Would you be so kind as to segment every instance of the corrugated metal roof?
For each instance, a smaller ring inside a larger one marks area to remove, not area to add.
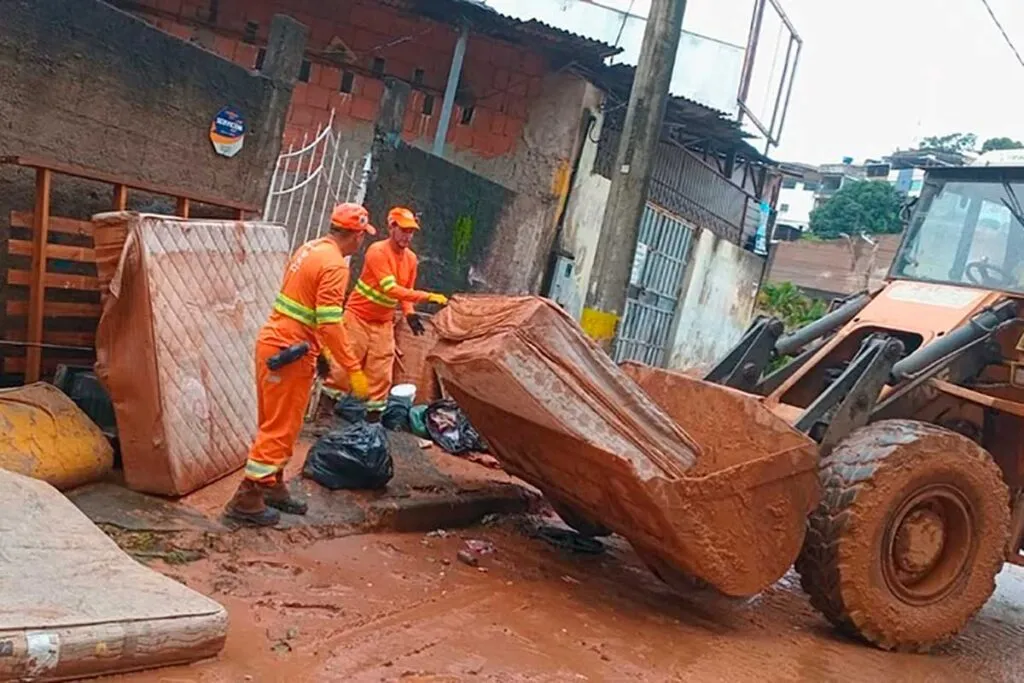
[[[583,61],[598,62],[621,52],[621,48],[555,27],[536,20],[522,20],[502,14],[478,0],[378,0],[385,4],[451,24],[468,21],[472,24],[473,30],[515,42],[530,42],[539,43],[547,48],[575,55]]]

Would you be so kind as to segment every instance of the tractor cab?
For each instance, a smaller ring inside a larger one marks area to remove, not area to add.
[[[890,278],[993,290],[1024,297],[1024,167],[985,167],[936,168],[928,171],[920,199],[916,203],[901,246],[890,272]]]

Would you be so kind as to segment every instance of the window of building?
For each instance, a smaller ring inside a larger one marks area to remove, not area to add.
[[[782,213],[786,213],[789,211],[790,207],[788,203],[782,203],[779,207],[779,212]]]
[[[433,113],[435,101],[433,100],[435,99],[433,95],[426,95],[424,98],[422,110],[422,114],[430,117]]]
[[[782,188],[789,189],[794,189],[797,184],[797,179],[789,177],[783,178]]]
[[[380,78],[384,76],[386,63],[385,59],[378,57],[373,59],[371,67],[371,72],[375,77]]]
[[[475,110],[474,106],[469,106],[462,109],[461,113],[460,122],[461,125],[469,125],[472,123]]]
[[[309,60],[303,60],[301,64],[299,73],[298,80],[302,82],[308,83],[309,81],[311,70],[311,64]]]
[[[424,83],[425,73],[424,69],[418,68],[414,70],[412,81],[412,84],[416,86],[420,86]]]
[[[842,185],[843,181],[843,176],[835,175],[833,176],[825,176],[822,181],[821,188],[824,191],[838,191]]]
[[[266,53],[265,47],[258,50],[254,67],[257,70],[261,70],[264,64]]]
[[[353,92],[355,75],[352,71],[344,70],[342,73],[342,77],[339,90],[343,93],[349,94]]]

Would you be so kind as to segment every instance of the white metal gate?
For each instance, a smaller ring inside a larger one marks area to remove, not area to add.
[[[635,360],[652,366],[663,366],[666,361],[666,351],[680,296],[693,231],[679,219],[652,204],[647,204],[643,214],[624,315],[614,347],[613,357],[616,361]]]
[[[330,214],[335,204],[349,201],[361,203],[365,196],[367,179],[370,167],[370,155],[351,154],[341,143],[333,128],[334,114],[333,110],[330,119],[311,139],[306,134],[297,149],[292,144],[277,160],[266,201],[263,220],[283,225],[289,230],[292,249],[304,242],[324,234],[328,228]]]

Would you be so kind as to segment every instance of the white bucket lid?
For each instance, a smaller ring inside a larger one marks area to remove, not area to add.
[[[417,388],[415,384],[409,383],[395,385],[389,394],[397,399],[411,399],[415,397]]]

